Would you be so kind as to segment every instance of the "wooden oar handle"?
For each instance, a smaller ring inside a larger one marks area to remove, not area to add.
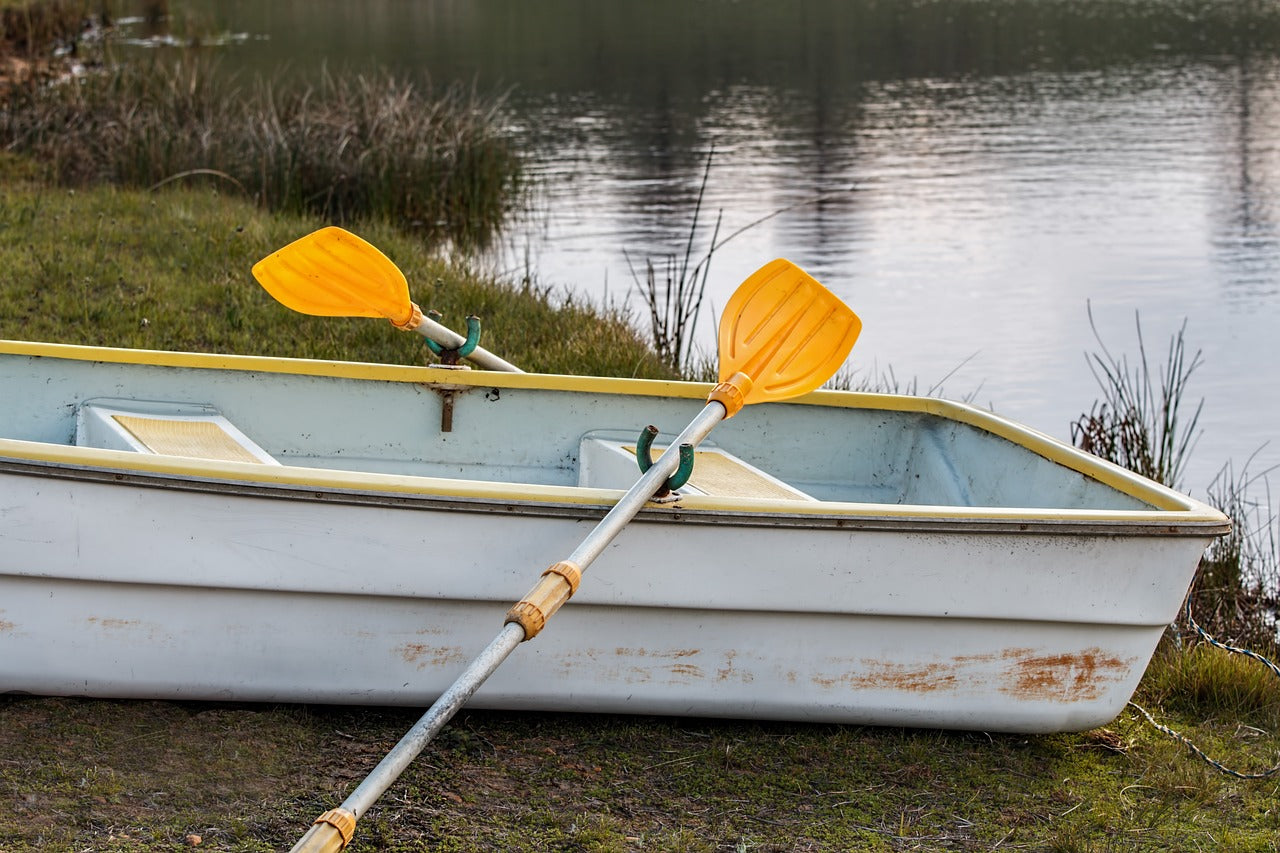
[[[546,569],[538,582],[523,599],[511,607],[506,616],[506,623],[518,623],[525,631],[525,640],[531,639],[539,633],[550,618],[577,590],[581,582],[582,570],[573,562],[561,561]]]

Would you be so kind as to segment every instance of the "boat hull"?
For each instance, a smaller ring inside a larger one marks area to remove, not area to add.
[[[555,479],[586,477],[586,449],[602,420],[610,427],[656,410],[668,421],[696,410],[701,389],[601,380],[587,388],[563,379],[487,374],[444,379],[445,371],[153,354],[23,344],[0,348],[0,381],[26,382],[0,423],[0,692],[160,699],[429,705],[501,629],[505,613],[547,565],[569,554],[621,493],[613,486]],[[994,417],[956,404],[862,395],[817,395],[805,404],[752,407],[724,429],[722,445],[781,475],[795,492],[759,499],[692,494],[646,507],[590,568],[576,597],[480,687],[475,707],[707,716],[1038,732],[1088,729],[1111,720],[1130,698],[1165,627],[1175,617],[1204,547],[1228,526],[1220,513]],[[172,457],[75,444],[95,399],[116,404],[126,388],[141,401],[181,399],[211,404],[263,443],[271,465]],[[536,485],[423,476],[424,467],[468,469],[473,447],[475,469],[541,473]],[[329,418],[344,434],[327,439],[292,423],[303,414],[315,425],[354,400],[374,411],[357,431],[343,418]],[[989,481],[1003,479],[1002,489],[1057,496],[1057,506],[985,505]],[[915,499],[926,480],[951,497],[931,505]],[[552,436],[544,448],[518,443],[529,429]],[[880,502],[831,497],[890,493],[898,498]],[[404,446],[433,442],[429,461]],[[405,408],[381,412],[383,398]]]
[[[760,718],[1037,732],[1087,729],[1112,719],[1130,696],[1195,567],[1183,538],[1135,538],[1109,531],[1023,534],[930,526],[801,528],[764,519],[685,522],[645,518],[634,523],[595,566],[580,592],[539,637],[523,646],[474,696],[475,707]],[[423,503],[391,506],[260,488],[193,489],[179,481],[31,470],[0,472],[0,489],[18,508],[4,513],[5,571],[0,577],[0,639],[4,690],[42,694],[208,700],[428,705],[501,628],[504,611],[529,585],[530,565],[572,549],[598,513],[566,508],[559,515]]]

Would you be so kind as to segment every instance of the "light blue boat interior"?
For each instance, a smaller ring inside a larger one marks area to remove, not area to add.
[[[668,442],[703,406],[702,400],[622,394],[349,379],[265,372],[164,367],[2,354],[0,364],[7,401],[0,409],[0,437],[60,444],[109,446],[85,434],[82,415],[87,402],[151,413],[194,409],[217,412],[281,465],[500,482],[579,486],[582,437],[602,431],[636,436],[650,422],[662,431],[658,444]],[[744,462],[821,501],[920,506],[1152,511],[1156,507],[1010,440],[965,423],[918,411],[761,403],[717,427],[710,442]]]

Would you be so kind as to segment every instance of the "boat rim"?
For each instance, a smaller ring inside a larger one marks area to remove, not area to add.
[[[968,404],[938,398],[866,392],[819,390],[780,405],[808,405],[922,413],[962,423],[1004,438],[1048,460],[1097,481],[1153,507],[1148,510],[1112,510],[938,506],[824,501],[818,503],[738,497],[684,496],[670,503],[649,505],[671,514],[788,518],[811,525],[818,519],[849,523],[873,519],[971,525],[978,520],[1004,525],[1047,524],[1058,529],[1069,523],[1137,526],[1158,532],[1215,535],[1230,530],[1227,517],[1211,506],[1066,444],[1043,433]],[[180,482],[219,483],[348,496],[409,496],[537,507],[609,507],[623,494],[616,490],[386,474],[285,465],[271,466],[184,457],[149,456],[123,451],[0,438],[0,457],[29,465],[5,463],[6,469],[31,471],[30,463],[55,476],[74,476],[76,472],[108,472],[117,480],[128,473],[153,485],[175,486]],[[499,372],[423,366],[117,348],[0,340],[0,355],[237,372],[261,372],[436,386],[526,389],[704,399],[712,384],[685,381]]]

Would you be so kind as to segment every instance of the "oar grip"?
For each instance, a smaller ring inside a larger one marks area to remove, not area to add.
[[[754,384],[750,376],[742,372],[735,372],[732,376],[716,385],[707,398],[708,402],[720,402],[725,408],[726,412],[725,419],[730,418],[743,408]]]
[[[577,590],[581,582],[582,570],[574,563],[562,560],[546,569],[538,582],[523,599],[511,607],[506,616],[506,623],[517,623],[523,628],[526,640],[531,639],[539,633],[550,618]]]

